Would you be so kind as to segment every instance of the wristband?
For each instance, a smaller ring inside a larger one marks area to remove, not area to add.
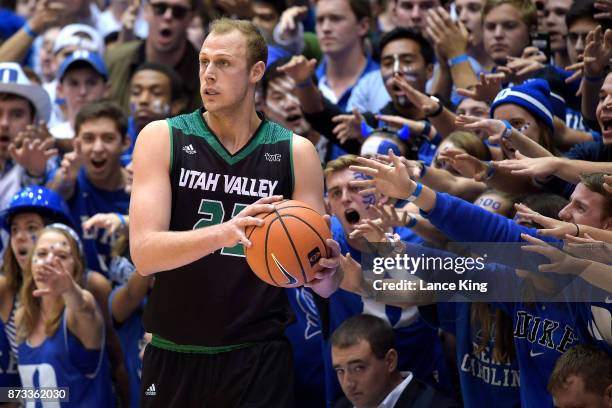
[[[121,223],[121,226],[124,227],[126,226],[125,218],[124,217],[121,213],[117,212],[118,213],[115,213],[118,217]]]
[[[22,28],[30,37],[35,38],[40,34],[36,32],[30,27],[29,22],[25,21],[27,22],[22,26]]]
[[[495,173],[495,168],[491,162],[489,161],[486,162],[486,163],[488,167],[486,175],[484,180],[488,180],[492,179]]]
[[[512,125],[506,120],[502,120],[505,126],[505,128],[501,136],[503,140],[504,139],[508,139],[512,133]]]
[[[416,200],[420,195],[423,188],[423,185],[420,183],[416,183],[416,187],[415,189],[412,193],[407,199],[407,201],[412,202]]]
[[[452,67],[466,61],[469,61],[469,58],[467,54],[462,54],[448,60],[448,63],[449,67]]]
[[[308,79],[303,82],[296,85],[296,88],[299,89],[304,89],[312,85],[313,83],[312,79],[309,77]]]

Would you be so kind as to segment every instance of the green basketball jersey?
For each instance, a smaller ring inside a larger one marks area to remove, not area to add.
[[[146,330],[178,344],[198,345],[213,347],[268,340],[282,335],[285,328],[294,319],[284,290],[264,283],[251,271],[246,261],[242,245],[221,249],[190,264],[158,274],[144,314],[144,321]],[[294,184],[292,160],[292,132],[273,122],[263,119],[260,126],[247,144],[235,154],[230,154],[203,120],[202,110],[168,119],[171,137],[171,153],[170,177],[172,189],[170,231],[182,231],[206,227],[228,221],[245,207],[263,197],[277,194],[291,199]]]

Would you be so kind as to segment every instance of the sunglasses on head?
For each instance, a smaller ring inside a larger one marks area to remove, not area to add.
[[[189,13],[190,9],[186,7],[178,5],[171,5],[167,3],[163,2],[154,2],[156,3],[151,2],[150,5],[152,9],[155,16],[161,16],[165,14],[167,9],[170,8],[172,17],[176,19],[181,20]]]

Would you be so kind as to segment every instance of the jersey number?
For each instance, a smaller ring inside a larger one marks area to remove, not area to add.
[[[222,202],[217,200],[202,199],[199,207],[198,214],[204,216],[194,225],[193,229],[207,227],[212,225],[221,224],[225,218],[225,211]],[[245,257],[243,245],[240,243],[232,247],[226,247],[222,248],[221,253],[223,255]],[[235,203],[232,212],[231,218],[235,217],[238,213],[248,206],[245,204]]]

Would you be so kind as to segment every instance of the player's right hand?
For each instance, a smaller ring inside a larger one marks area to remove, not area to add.
[[[252,226],[256,227],[264,225],[264,221],[256,216],[263,213],[269,213],[275,210],[274,204],[279,202],[284,199],[282,195],[274,195],[276,196],[265,197],[260,199],[246,207],[230,220],[222,224],[224,228],[222,237],[225,241],[224,247],[232,247],[239,243],[243,244],[246,248],[250,248],[252,245],[251,241],[246,237],[245,229]]]

